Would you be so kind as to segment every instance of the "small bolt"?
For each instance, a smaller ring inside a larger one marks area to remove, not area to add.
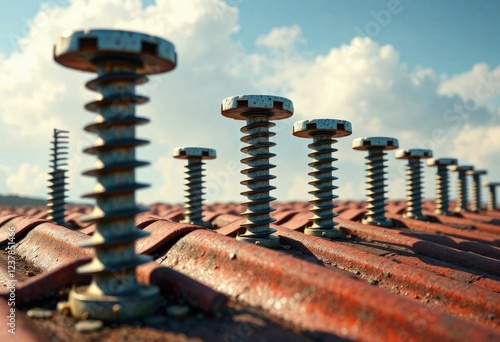
[[[279,238],[270,235],[276,231],[268,226],[276,220],[270,217],[270,212],[275,210],[269,203],[276,199],[270,196],[270,191],[276,188],[270,185],[270,180],[276,178],[270,174],[270,169],[275,167],[268,160],[276,155],[269,152],[269,148],[276,145],[268,139],[276,134],[268,129],[276,125],[269,120],[277,120],[289,118],[293,115],[293,102],[283,97],[263,95],[243,95],[225,98],[221,103],[221,115],[238,120],[246,120],[246,125],[240,130],[246,135],[240,140],[248,145],[240,150],[248,156],[240,161],[249,167],[241,172],[249,178],[240,183],[247,186],[249,190],[240,193],[249,199],[242,204],[248,209],[240,215],[248,218],[240,227],[245,228],[245,232],[237,236],[238,240],[257,244],[271,248],[279,248]]]
[[[404,149],[396,151],[396,159],[409,160],[406,169],[407,180],[406,178],[407,190],[407,207],[403,216],[407,218],[413,218],[422,220],[427,218],[422,213],[422,170],[421,171],[422,166],[421,159],[426,159],[432,157],[432,151],[427,149]]]
[[[464,165],[460,166],[454,166],[451,170],[458,173],[457,182],[457,199],[456,203],[455,212],[464,212],[469,211],[467,208],[468,196],[467,179],[467,175],[469,171],[473,171],[474,167],[470,165]]]
[[[472,176],[472,194],[471,207],[471,211],[478,213],[481,209],[481,184],[480,177],[487,174],[487,170],[471,170],[473,171],[468,171],[467,174]]]
[[[186,168],[186,189],[185,218],[184,223],[188,223],[200,226],[211,227],[210,222],[204,222],[202,218],[203,196],[203,182],[203,165],[205,165],[202,160],[216,159],[216,152],[214,149],[198,147],[177,147],[173,149],[173,157],[177,159],[187,159],[188,161]]]
[[[328,119],[314,119],[299,121],[294,124],[292,132],[294,136],[313,139],[313,143],[307,146],[313,150],[308,156],[314,160],[308,165],[314,169],[308,174],[315,179],[308,183],[313,186],[315,190],[308,192],[314,196],[310,203],[314,206],[309,210],[313,213],[313,217],[309,219],[311,225],[304,230],[304,234],[331,238],[342,237],[341,230],[333,228],[338,224],[334,219],[339,215],[332,210],[338,206],[333,203],[333,199],[339,198],[331,192],[339,187],[332,185],[333,180],[338,180],[331,173],[338,169],[332,166],[332,162],[337,161],[337,159],[332,157],[332,153],[338,151],[331,146],[337,142],[334,138],[348,136],[352,134],[352,127],[350,122],[344,120]]]
[[[451,215],[449,208],[449,185],[448,178],[449,180],[448,166],[454,166],[458,164],[457,159],[451,158],[432,158],[427,161],[428,166],[437,166],[436,181],[436,206],[435,213],[441,215]]]
[[[488,210],[493,211],[493,210],[497,210],[496,189],[497,186],[500,186],[500,182],[485,182],[484,181],[483,186],[489,188],[488,201]]]
[[[137,205],[135,201],[135,191],[148,185],[135,182],[135,168],[149,164],[135,159],[135,148],[148,142],[135,138],[135,126],[149,121],[135,115],[135,105],[147,102],[148,98],[135,94],[135,86],[147,81],[146,75],[167,72],[175,67],[176,57],[174,46],[166,40],[140,33],[112,30],[86,30],[64,33],[54,46],[54,59],[64,66],[82,71],[97,72],[98,77],[87,83],[87,88],[101,93],[98,99],[86,105],[86,109],[99,113],[96,122],[86,126],[84,130],[97,134],[98,138],[94,146],[84,151],[97,156],[95,167],[83,174],[97,177],[97,182],[93,192],[83,196],[97,200],[94,212],[81,220],[97,224],[95,231],[91,238],[80,244],[81,247],[92,247],[96,250],[92,261],[78,269],[79,273],[92,275],[92,283],[88,286],[77,287],[70,291],[69,298],[72,315],[81,318],[89,316],[95,319],[112,321],[129,320],[147,315],[155,311],[158,303],[159,291],[157,287],[137,283],[136,267],[149,261],[151,257],[135,254],[135,240],[148,234],[135,226],[135,215],[148,209]]]
[[[384,227],[392,227],[392,220],[385,218],[385,192],[384,175],[385,161],[384,157],[387,153],[383,150],[392,150],[399,147],[399,143],[397,139],[389,137],[366,137],[354,139],[352,143],[352,148],[356,150],[368,151],[367,162],[367,175],[368,193],[367,208],[368,212],[362,223],[376,225]]]
[[[53,138],[51,150],[51,165],[52,171],[48,174],[52,177],[48,180],[50,181],[47,205],[48,219],[53,221],[60,226],[66,226],[65,217],[65,205],[66,191],[65,187],[68,183],[65,182],[67,169],[65,169],[68,152],[68,131],[56,129],[53,130]]]

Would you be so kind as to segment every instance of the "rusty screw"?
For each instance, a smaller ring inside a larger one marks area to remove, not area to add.
[[[472,192],[471,207],[471,211],[478,213],[481,209],[481,184],[480,177],[487,174],[487,170],[471,170],[473,171],[468,171],[467,174],[472,176]]]
[[[385,192],[384,176],[385,172],[384,157],[387,153],[383,150],[392,150],[399,147],[399,143],[397,139],[389,137],[366,137],[353,139],[352,146],[353,150],[368,151],[367,162],[367,179],[368,189],[367,212],[366,216],[363,220],[363,223],[387,227],[392,227],[392,220],[385,218]]]
[[[402,149],[397,151],[396,152],[396,159],[408,160],[406,171],[407,179],[406,177],[407,193],[407,206],[404,217],[418,219],[422,220],[427,218],[422,213],[422,170],[422,166],[421,159],[426,159],[432,157],[432,151],[427,149]]]
[[[241,141],[248,144],[240,150],[248,156],[240,161],[249,167],[241,172],[249,178],[240,183],[247,186],[249,190],[240,193],[249,199],[242,204],[248,209],[242,215],[248,219],[240,226],[245,229],[244,233],[237,236],[238,240],[257,244],[271,248],[279,248],[279,238],[270,235],[276,231],[268,226],[275,221],[269,214],[276,209],[270,207],[270,202],[276,199],[270,196],[270,191],[276,188],[270,185],[270,180],[276,177],[270,174],[270,169],[275,167],[268,160],[276,155],[269,152],[269,148],[276,145],[268,139],[276,134],[268,130],[276,125],[269,120],[277,120],[289,118],[293,115],[293,105],[291,100],[282,97],[265,95],[242,95],[225,98],[221,103],[221,114],[226,117],[246,121],[246,125],[240,130],[248,135],[242,136]]]
[[[455,212],[464,212],[469,211],[467,208],[468,197],[467,176],[469,172],[474,170],[474,167],[470,165],[463,165],[461,166],[454,166],[451,170],[458,173],[457,182],[457,199],[456,203]]]
[[[435,213],[443,215],[451,215],[449,208],[449,185],[448,178],[449,180],[448,166],[454,166],[458,164],[457,159],[451,158],[432,158],[427,161],[428,166],[437,166],[436,181],[436,206]]]
[[[96,122],[86,126],[85,130],[99,135],[93,147],[87,148],[84,152],[98,156],[95,167],[83,174],[96,177],[97,182],[93,192],[83,196],[96,199],[96,205],[92,214],[83,219],[87,222],[96,223],[96,228],[92,237],[83,243],[81,247],[92,247],[96,250],[92,261],[78,269],[79,273],[92,275],[92,284],[75,288],[69,294],[70,310],[75,317],[91,317],[102,320],[129,320],[149,314],[156,310],[159,294],[159,288],[138,283],[136,276],[136,267],[149,261],[151,257],[135,254],[135,240],[148,235],[135,227],[135,215],[148,209],[135,204],[135,191],[148,185],[135,182],[135,168],[149,164],[135,159],[135,147],[149,143],[135,138],[135,126],[149,121],[135,115],[135,105],[147,102],[148,98],[135,94],[135,86],[147,81],[146,75],[167,72],[176,66],[176,56],[174,46],[166,40],[140,33],[110,30],[88,30],[65,33],[61,36],[54,47],[54,59],[64,66],[82,71],[97,72],[98,77],[87,83],[86,87],[100,93],[97,100],[87,104],[85,109],[99,113]]]
[[[210,148],[194,147],[177,147],[173,149],[173,157],[177,159],[187,159],[186,172],[186,189],[185,218],[184,222],[207,227],[211,227],[210,222],[204,222],[202,218],[203,196],[203,182],[203,165],[205,165],[202,160],[216,159],[216,151]]]
[[[332,153],[338,151],[331,146],[338,142],[334,138],[348,136],[352,134],[352,127],[350,122],[342,120],[330,119],[313,119],[309,120],[298,121],[294,124],[292,132],[294,136],[313,139],[313,142],[307,146],[314,151],[308,155],[314,160],[308,165],[314,169],[308,174],[315,179],[308,183],[313,186],[315,190],[308,192],[314,196],[310,203],[314,206],[309,210],[314,214],[309,220],[311,225],[305,229],[304,233],[308,235],[320,236],[328,238],[334,238],[342,236],[341,230],[333,228],[337,225],[334,218],[339,215],[332,211],[336,206],[332,200],[338,197],[331,192],[339,187],[333,185],[332,181],[339,179],[331,174],[338,168],[332,166],[332,162],[337,161],[337,159],[332,157]]]
[[[488,210],[493,211],[493,210],[497,210],[496,189],[497,186],[500,186],[500,182],[484,182],[482,186],[487,187],[489,188],[488,201]]]
[[[65,187],[68,183],[65,182],[67,169],[65,169],[68,152],[68,131],[55,129],[53,131],[53,138],[51,150],[51,154],[52,159],[50,160],[52,169],[49,173],[50,177],[49,182],[49,189],[47,205],[48,208],[47,213],[49,215],[46,217],[61,226],[66,226],[65,217],[65,205],[66,191]]]

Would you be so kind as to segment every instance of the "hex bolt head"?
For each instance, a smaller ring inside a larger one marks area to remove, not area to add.
[[[432,157],[432,151],[427,149],[402,149],[395,152],[396,159],[407,160],[408,162],[406,169],[407,201],[407,207],[403,217],[423,220],[428,218],[422,214],[422,172],[421,170],[422,166],[421,159],[427,159]]]
[[[314,215],[309,219],[310,225],[306,227],[304,233],[308,235],[319,236],[329,238],[336,238],[342,236],[341,230],[333,228],[338,224],[334,220],[337,215],[333,210],[337,206],[332,201],[338,197],[331,192],[339,187],[332,185],[333,181],[339,179],[331,174],[338,169],[331,164],[338,159],[332,157],[332,153],[338,151],[331,146],[338,141],[333,138],[345,137],[352,134],[352,126],[349,121],[333,119],[312,119],[299,121],[293,125],[292,134],[297,137],[313,139],[313,143],[307,146],[314,151],[308,155],[314,160],[308,165],[314,169],[308,174],[315,179],[308,183],[313,186],[315,190],[308,192],[314,196],[310,202],[313,206],[310,210]]]
[[[137,205],[135,201],[135,190],[149,186],[135,181],[135,168],[149,164],[135,159],[135,147],[149,143],[135,138],[135,125],[147,123],[148,119],[135,117],[135,105],[147,102],[148,98],[135,94],[135,86],[147,82],[146,75],[166,72],[174,68],[176,63],[175,49],[171,43],[163,39],[139,33],[114,30],[87,30],[63,33],[54,46],[54,60],[64,66],[82,71],[97,72],[98,77],[87,83],[87,88],[99,92],[100,96],[84,108],[98,113],[97,121],[86,126],[84,130],[97,134],[98,138],[95,145],[85,150],[88,154],[96,154],[97,160],[94,168],[83,173],[98,178],[93,192],[83,196],[97,200],[94,212],[81,220],[96,224],[96,230],[92,237],[79,245],[83,247],[94,247],[95,253],[91,262],[78,268],[78,273],[92,275],[92,283],[88,286],[76,287],[70,291],[69,299],[72,315],[79,318],[90,316],[95,319],[110,321],[125,321],[148,315],[156,310],[160,291],[157,287],[138,283],[135,270],[137,266],[150,261],[151,257],[135,254],[135,240],[149,234],[135,227],[135,215],[148,209]]]
[[[469,211],[467,207],[468,198],[467,175],[469,172],[474,170],[474,167],[471,165],[456,165],[451,168],[452,171],[458,173],[457,182],[457,201],[456,205],[455,212],[465,212]]]
[[[399,143],[397,139],[389,137],[361,137],[353,140],[352,145],[353,149],[361,151],[368,151],[367,161],[366,164],[368,192],[367,208],[368,212],[362,222],[366,224],[376,225],[384,227],[392,227],[392,220],[385,218],[385,192],[386,194],[384,181],[385,167],[384,162],[385,150],[393,150],[399,148]]]
[[[458,164],[458,160],[454,158],[432,158],[427,161],[427,166],[437,167],[436,180],[436,206],[435,213],[442,215],[451,215],[451,212],[449,210],[449,183],[448,181],[449,177],[448,166],[453,166]]]
[[[285,119],[293,115],[293,102],[283,97],[268,95],[240,95],[226,98],[221,103],[221,114],[226,117],[246,121],[246,125],[240,130],[247,135],[240,139],[247,145],[240,150],[248,156],[240,161],[249,167],[241,172],[249,178],[240,183],[248,187],[248,191],[240,193],[248,199],[243,205],[248,209],[240,215],[248,219],[240,227],[246,231],[237,235],[238,240],[252,243],[271,248],[279,248],[279,239],[271,234],[275,232],[269,225],[276,220],[270,217],[270,212],[276,210],[269,205],[275,198],[270,196],[270,191],[276,188],[270,185],[270,180],[276,178],[270,174],[270,169],[276,167],[268,161],[276,155],[269,152],[269,148],[276,145],[268,139],[276,134],[268,130],[275,125],[269,121]]]
[[[468,176],[469,175],[472,176],[472,194],[471,207],[471,211],[478,213],[481,209],[481,176],[485,175],[487,174],[487,170],[471,170],[466,172]]]
[[[210,148],[196,147],[177,147],[173,149],[172,154],[174,158],[187,160],[188,162],[186,166],[186,189],[185,218],[183,222],[211,228],[210,222],[203,221],[202,217],[204,180],[203,179],[203,160],[210,160],[216,158],[216,150]]]
[[[488,201],[488,210],[492,211],[497,210],[497,208],[496,187],[500,187],[500,182],[483,182],[483,187],[487,187],[489,188]]]

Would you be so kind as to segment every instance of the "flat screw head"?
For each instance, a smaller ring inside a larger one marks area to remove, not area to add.
[[[254,112],[255,113],[263,112],[269,116],[269,120],[277,120],[289,118],[293,115],[293,105],[292,101],[286,98],[272,95],[237,95],[239,96],[226,97],[221,104],[221,113],[223,116],[237,120],[246,120],[245,114]]]
[[[352,148],[356,150],[364,151],[372,149],[391,150],[397,149],[399,147],[399,143],[398,139],[390,137],[361,137],[353,140],[352,144]]]
[[[334,138],[344,137],[352,134],[352,126],[350,122],[345,120],[331,119],[312,119],[308,120],[297,121],[293,126],[292,133],[295,136],[305,138],[311,138],[311,134],[322,132],[329,134]]]
[[[72,32],[70,31],[65,32],[58,38],[53,51],[55,61],[64,66],[79,70],[91,72],[97,72],[96,66],[93,62],[96,58],[103,57],[109,57],[114,55],[140,62],[141,65],[137,68],[136,72],[141,75],[162,73],[174,69],[176,65],[177,59],[174,45],[166,40],[156,37],[141,33],[116,30],[84,30]]]
[[[395,155],[396,159],[427,159],[432,157],[432,150],[426,149],[401,149],[396,151]]]
[[[476,176],[480,176],[485,175],[487,174],[487,170],[482,170],[483,169],[479,170],[470,170],[466,172],[467,175]]]
[[[463,173],[467,173],[474,170],[474,167],[471,165],[456,165],[451,167],[451,171],[456,172]]]
[[[427,161],[427,166],[453,166],[458,165],[458,160],[454,158],[432,158]]]
[[[200,158],[204,160],[210,160],[216,158],[216,151],[215,149],[199,147],[175,147],[172,152],[172,156],[177,159],[181,159]]]
[[[484,187],[494,187],[492,188],[499,186],[500,186],[500,182],[483,182],[482,185]]]

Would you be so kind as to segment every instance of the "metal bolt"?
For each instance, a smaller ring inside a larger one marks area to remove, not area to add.
[[[68,183],[65,182],[67,170],[63,167],[67,166],[68,145],[67,147],[69,137],[66,135],[70,132],[64,130],[54,129],[53,132],[53,138],[50,156],[53,158],[50,160],[52,171],[48,173],[51,177],[49,180],[49,188],[47,206],[48,219],[53,221],[61,226],[66,226],[65,217],[65,197],[67,199],[65,187]]]
[[[406,210],[403,216],[407,218],[413,218],[422,220],[427,218],[422,213],[422,194],[423,190],[422,181],[422,164],[420,160],[432,157],[432,151],[427,149],[404,149],[396,151],[396,159],[409,160],[406,168],[407,204]]]
[[[484,182],[482,186],[487,187],[489,188],[488,201],[488,210],[493,211],[493,210],[497,210],[496,191],[496,186],[500,186],[500,182]]]
[[[368,212],[363,220],[363,223],[387,227],[392,227],[392,220],[385,218],[385,192],[384,175],[385,161],[384,157],[387,153],[383,150],[392,150],[399,147],[399,143],[397,139],[389,137],[366,137],[354,139],[352,143],[352,148],[356,150],[368,151],[367,162],[367,175],[368,193],[367,208]]]
[[[468,195],[467,180],[467,176],[468,172],[474,170],[474,167],[470,165],[464,165],[460,166],[454,166],[451,170],[458,173],[457,182],[457,199],[456,203],[455,212],[463,212],[470,211],[467,209]]]
[[[269,148],[276,145],[268,139],[276,134],[268,130],[276,125],[269,120],[277,120],[289,118],[293,115],[293,105],[291,100],[282,97],[263,95],[243,95],[225,98],[221,103],[221,115],[238,120],[246,120],[246,125],[240,131],[247,134],[240,140],[248,145],[240,150],[248,155],[240,161],[249,167],[241,172],[249,178],[240,183],[247,186],[249,190],[240,193],[249,199],[242,204],[248,209],[242,215],[248,219],[240,226],[245,229],[244,233],[237,236],[237,240],[253,243],[271,248],[279,248],[279,238],[269,235],[277,231],[268,225],[276,220],[270,217],[270,212],[276,210],[269,205],[276,198],[270,197],[270,191],[276,188],[270,185],[270,180],[275,178],[269,171],[276,166],[269,163],[269,159],[276,155],[269,152]]]
[[[471,170],[473,171],[468,171],[467,174],[472,176],[472,192],[471,207],[471,211],[478,213],[481,209],[481,184],[480,177],[487,174],[487,170]]]
[[[314,151],[307,155],[314,160],[308,165],[314,169],[308,174],[315,179],[308,183],[313,186],[315,190],[308,192],[314,196],[310,203],[314,206],[309,210],[314,214],[309,220],[311,225],[305,229],[304,233],[308,235],[320,236],[330,238],[340,237],[342,234],[340,230],[334,228],[338,223],[333,219],[339,215],[332,210],[338,206],[333,203],[333,199],[339,198],[331,192],[339,187],[332,185],[333,180],[338,180],[331,173],[338,169],[332,166],[332,162],[337,161],[337,159],[332,157],[332,153],[338,151],[331,146],[337,142],[334,138],[348,136],[352,134],[352,127],[350,122],[344,120],[328,119],[314,119],[299,121],[294,124],[292,132],[294,136],[313,139],[313,143],[307,146]]]
[[[177,159],[187,159],[188,162],[186,166],[186,188],[185,219],[183,222],[207,227],[211,227],[210,222],[204,222],[202,218],[203,196],[203,182],[203,165],[205,165],[202,160],[216,159],[216,151],[210,148],[194,147],[177,147],[173,149],[173,157]]]
[[[457,159],[451,158],[432,158],[427,161],[428,166],[437,166],[436,181],[436,206],[435,213],[442,215],[451,215],[449,208],[449,181],[448,166],[454,166],[458,164]]]
[[[69,300],[73,317],[89,317],[104,320],[129,320],[149,314],[156,310],[159,294],[159,288],[138,283],[135,271],[137,266],[149,261],[151,257],[135,254],[135,240],[148,234],[135,227],[135,215],[148,209],[135,204],[135,190],[149,186],[135,181],[135,168],[149,164],[135,159],[135,148],[149,142],[135,138],[135,126],[150,121],[135,115],[135,105],[147,102],[147,97],[135,95],[135,86],[147,81],[146,75],[167,72],[175,67],[176,57],[174,46],[166,40],[140,33],[110,30],[87,30],[66,33],[61,36],[54,47],[54,59],[64,66],[84,71],[97,72],[99,77],[87,83],[86,87],[100,93],[96,101],[87,104],[84,108],[98,113],[96,121],[86,126],[85,130],[98,135],[95,145],[84,152],[98,156],[95,167],[83,174],[96,177],[97,182],[93,192],[83,196],[97,200],[92,214],[84,218],[86,222],[96,223],[96,228],[92,237],[83,243],[80,247],[92,247],[96,250],[92,261],[78,269],[79,273],[92,275],[92,283],[88,286],[78,287],[70,291]]]

